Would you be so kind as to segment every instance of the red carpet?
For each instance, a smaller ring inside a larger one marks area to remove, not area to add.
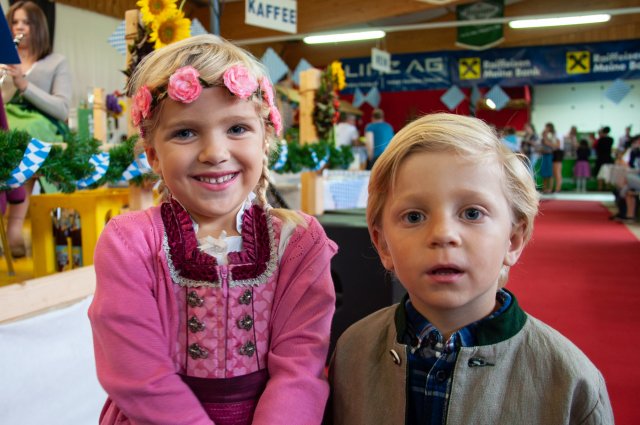
[[[511,270],[511,277],[507,287],[513,291],[526,311],[555,328],[575,343],[604,374],[612,404],[617,425],[633,425],[640,423],[640,242],[624,225],[608,220],[609,211],[598,202],[564,201],[542,202],[541,213],[536,221],[533,239],[525,250],[520,262]]]

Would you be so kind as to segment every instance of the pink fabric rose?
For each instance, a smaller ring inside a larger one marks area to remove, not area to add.
[[[171,99],[184,103],[190,103],[196,100],[202,92],[202,87],[199,78],[199,72],[191,66],[185,66],[175,71],[169,78],[168,90],[168,94]]]
[[[249,73],[248,69],[242,65],[234,65],[226,70],[223,76],[224,84],[230,92],[242,99],[247,99],[258,89],[258,83],[255,77]]]
[[[147,119],[150,115],[150,109],[152,100],[152,96],[147,86],[143,84],[138,90],[135,95],[133,101],[132,112],[132,120],[134,125],[138,127],[142,119]]]
[[[270,115],[269,117],[271,122],[273,123],[275,131],[277,136],[281,136],[280,135],[282,131],[282,123],[281,116],[279,111],[275,105],[271,105],[270,108]]]
[[[271,84],[271,83],[267,77],[264,77],[260,79],[260,87],[264,101],[265,99],[270,107],[274,105],[274,99],[273,88]]]

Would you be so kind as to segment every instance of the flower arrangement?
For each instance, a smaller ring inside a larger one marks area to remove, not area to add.
[[[323,140],[333,139],[333,126],[340,120],[338,92],[346,86],[346,80],[344,71],[341,62],[335,61],[325,68],[320,77],[320,86],[316,92],[315,105],[313,112],[313,118],[319,138]]]
[[[191,21],[185,17],[183,10],[185,0],[182,0],[178,7],[177,0],[138,0],[136,4],[140,8],[141,16],[141,21],[138,26],[138,31],[133,43],[128,47],[131,54],[131,60],[125,74],[129,77],[142,58],[152,51],[160,48],[164,46],[189,37]]]

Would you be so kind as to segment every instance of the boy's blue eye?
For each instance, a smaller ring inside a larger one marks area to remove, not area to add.
[[[477,220],[481,218],[483,214],[479,209],[475,208],[469,208],[463,211],[463,217],[468,220]]]
[[[424,218],[424,216],[422,213],[415,211],[411,211],[405,215],[405,219],[408,223],[413,224],[421,222]]]

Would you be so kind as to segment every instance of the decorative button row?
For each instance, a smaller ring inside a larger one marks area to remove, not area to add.
[[[188,294],[187,299],[187,303],[188,303],[190,307],[201,307],[204,303],[204,298],[198,296],[197,292],[191,290]]]
[[[196,343],[189,345],[188,350],[189,356],[193,359],[206,359],[208,356],[208,351],[200,346]]]
[[[238,328],[241,329],[247,330],[247,331],[251,329],[253,325],[253,318],[249,315],[245,315],[245,316],[238,320],[237,323]]]
[[[194,333],[202,331],[206,328],[204,323],[199,321],[195,316],[193,316],[189,319],[188,323],[188,327],[191,332]]]
[[[239,298],[238,300],[240,304],[248,305],[251,303],[252,299],[252,291],[249,289],[247,289]]]
[[[255,345],[252,341],[247,341],[249,342],[244,343],[240,349],[239,348],[239,353],[246,356],[250,357],[254,354],[256,350],[256,346]]]

